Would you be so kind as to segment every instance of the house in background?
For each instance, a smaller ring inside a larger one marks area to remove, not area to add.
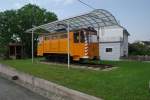
[[[113,61],[119,60],[123,57],[129,56],[128,55],[128,38],[129,34],[127,30],[123,28],[115,28],[111,29],[101,29],[101,31],[99,35],[100,36],[99,40],[100,38],[99,43],[100,41],[99,46],[100,59],[103,60],[115,60]]]
[[[8,53],[9,57],[9,58],[14,59],[19,59],[24,58],[24,45],[20,43],[9,43],[8,47],[9,49],[9,55]]]

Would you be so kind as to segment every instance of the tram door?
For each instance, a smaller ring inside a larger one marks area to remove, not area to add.
[[[74,58],[77,58],[74,60],[79,60],[83,55],[84,57],[84,50],[83,52],[84,48],[84,33],[81,31],[76,31],[78,32],[74,32],[73,35],[73,48],[72,52],[74,56]]]
[[[98,44],[97,35],[95,32],[88,32],[87,41],[88,39],[88,41],[89,55],[90,59],[98,58],[99,54],[99,48]]]

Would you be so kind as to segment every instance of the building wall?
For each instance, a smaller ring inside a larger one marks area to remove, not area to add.
[[[100,43],[100,59],[103,60],[119,60],[120,58],[120,49],[121,51],[120,47],[120,43],[119,42],[117,43]],[[106,48],[112,48],[112,52],[106,52]]]
[[[128,56],[128,33],[124,33],[123,28],[114,28],[112,29],[103,29],[101,30],[99,35],[100,37],[100,46],[99,50],[100,54],[100,59],[103,60],[121,60],[119,59],[123,56]],[[111,48],[113,49],[112,52],[106,52],[106,48]]]
[[[126,33],[122,33],[123,35],[123,41],[121,43],[121,57],[126,56],[128,56],[128,34]]]
[[[128,34],[126,33],[124,33],[124,47],[125,55],[128,56]]]
[[[123,29],[121,28],[102,28],[102,30],[100,32],[100,37],[104,38],[113,37],[123,37],[123,36],[122,32],[123,34]]]

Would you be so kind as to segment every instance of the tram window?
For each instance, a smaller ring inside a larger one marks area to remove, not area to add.
[[[49,36],[45,36],[45,40],[49,40]]]
[[[52,35],[50,35],[49,37],[50,41],[52,39]]]
[[[58,36],[54,35],[53,34],[52,39],[57,39],[57,37]]]
[[[75,32],[74,35],[74,43],[79,43],[79,32]]]
[[[39,43],[42,43],[43,39],[43,37],[39,37],[38,40]]]
[[[81,31],[80,34],[80,42],[82,43],[86,42],[85,41],[84,31]]]
[[[59,37],[62,39],[67,38],[67,34],[64,34]]]

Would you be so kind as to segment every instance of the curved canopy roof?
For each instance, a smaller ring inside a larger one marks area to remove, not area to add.
[[[27,32],[29,33],[30,32],[41,29],[45,30],[51,33],[52,31],[52,33],[59,29],[64,28],[69,24],[70,28],[70,30],[75,30],[83,28],[91,27],[95,28],[106,27],[113,26],[117,26],[121,27],[118,23],[114,16],[109,12],[105,10],[101,9],[96,9],[91,12],[80,15],[70,18],[65,19],[58,21],[56,21],[49,23],[39,26],[33,28],[26,31]]]

